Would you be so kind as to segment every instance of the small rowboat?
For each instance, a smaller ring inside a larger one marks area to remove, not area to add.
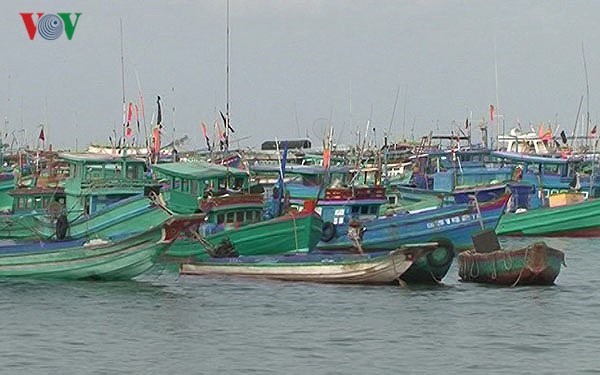
[[[312,253],[271,256],[255,256],[228,258],[216,258],[201,262],[181,264],[180,269],[181,275],[220,275],[289,281],[298,281],[324,283],[363,284],[405,284],[400,278],[416,260],[439,247],[437,243],[422,244],[407,245],[391,251],[362,254],[340,253]]]
[[[498,250],[482,253],[471,250],[460,253],[458,257],[459,277],[464,281],[513,286],[522,285],[552,285],[557,277],[564,262],[565,255],[562,251],[549,247],[543,242],[537,242],[523,248],[512,250]]]

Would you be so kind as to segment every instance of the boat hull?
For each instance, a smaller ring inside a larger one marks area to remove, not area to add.
[[[180,273],[184,275],[219,275],[288,281],[298,281],[322,283],[359,284],[382,284],[401,283],[400,279],[402,275],[412,264],[414,260],[419,254],[419,250],[406,248],[394,250],[389,252],[365,255],[315,254],[302,254],[276,257],[230,258],[205,262],[181,264]]]
[[[19,277],[49,279],[92,279],[115,280],[130,279],[142,273],[153,266],[158,256],[168,248],[177,237],[179,232],[203,219],[197,216],[177,217],[169,219],[163,224],[152,227],[143,232],[107,241],[90,241],[80,240],[57,242],[43,242],[12,244],[0,246],[0,278],[10,278]]]
[[[319,215],[313,212],[294,212],[273,219],[226,230],[204,236],[204,239],[213,245],[217,246],[227,239],[231,242],[239,255],[249,256],[254,255],[266,255],[281,254],[291,252],[300,253],[307,252],[314,247],[321,237],[322,221]],[[192,238],[181,238],[169,250],[166,255],[169,257],[182,258],[194,257],[198,259],[208,259],[209,257],[202,244]]]
[[[600,199],[591,199],[583,202],[565,206],[540,208],[518,213],[507,213],[501,219],[496,229],[497,235],[518,236],[554,236],[577,237],[590,237],[600,235]]]
[[[500,250],[487,253],[478,253],[470,251],[464,252],[458,255],[459,276],[462,281],[466,281],[502,285],[552,285],[559,273],[564,260],[564,252],[548,247],[544,242],[538,242],[521,249],[506,251]]]
[[[389,249],[396,248],[408,243],[415,243],[434,242],[440,240],[450,240],[454,246],[455,252],[473,248],[472,235],[483,228],[488,229],[495,229],[503,213],[510,195],[505,195],[499,199],[491,202],[480,204],[480,214],[474,207],[465,205],[443,207],[427,211],[409,214],[401,214],[373,219],[362,223],[366,229],[361,244],[366,251],[385,248]],[[347,229],[342,228],[331,241],[320,241],[316,247],[320,250],[332,250],[351,247],[352,243],[347,234]]]
[[[66,238],[71,239],[81,239],[92,235],[101,237],[114,235],[126,232],[139,232],[143,231],[147,228],[160,224],[169,218],[169,214],[155,204],[147,197],[140,194],[117,202],[112,205],[107,207],[88,216],[82,216],[71,221],[66,234]],[[32,227],[37,233],[37,238],[49,239],[56,238],[56,220],[51,220],[45,217],[34,217]]]

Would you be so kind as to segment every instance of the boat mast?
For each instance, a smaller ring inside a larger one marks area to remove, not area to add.
[[[496,43],[496,39],[494,39],[494,54],[495,76],[495,83],[496,105],[496,126],[497,130],[496,137],[496,149],[499,150],[499,145],[500,125],[498,120],[500,116],[499,98],[498,89],[498,67],[497,60]]]
[[[585,57],[584,46],[582,42],[582,55],[583,59],[584,69],[586,84],[586,109],[587,111],[586,116],[587,114],[586,121],[586,147],[590,148],[589,147],[589,136],[590,128],[589,130],[590,123],[589,100],[590,102],[589,93],[589,89],[588,74],[586,61]]]
[[[120,50],[121,68],[122,90],[122,100],[123,114],[122,137],[124,143],[125,141],[125,135],[126,113],[125,88],[124,77],[124,62],[123,31],[123,25],[122,18],[120,18]]]
[[[225,135],[225,152],[228,152],[229,144],[229,134],[230,112],[230,29],[229,25],[230,11],[229,0],[227,0],[226,7],[227,5],[226,16],[226,79],[226,112]]]

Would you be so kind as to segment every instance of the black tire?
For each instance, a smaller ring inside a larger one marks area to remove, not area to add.
[[[69,223],[67,218],[65,214],[58,216],[56,223],[56,238],[59,240],[64,240],[66,236],[67,232],[69,228]]]
[[[327,242],[332,240],[335,237],[336,233],[336,228],[334,224],[330,222],[324,222],[322,228],[322,234],[321,239],[323,242]]]
[[[427,261],[430,267],[435,268],[442,268],[448,266],[453,260],[455,256],[454,247],[452,242],[447,239],[444,238],[440,239],[436,239],[431,242],[438,242],[439,247],[435,250],[427,254]],[[437,260],[433,255],[433,252],[438,251],[439,248],[444,248],[447,254],[442,261]]]

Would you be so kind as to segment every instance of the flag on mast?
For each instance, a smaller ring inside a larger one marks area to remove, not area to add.
[[[201,124],[201,126],[203,135],[206,141],[206,143],[208,151],[211,151],[210,141],[208,136],[207,131],[206,125],[203,121]]]
[[[490,114],[490,122],[493,122],[494,120],[494,111],[495,109],[493,105],[491,103],[489,108]]]
[[[161,99],[160,96],[157,96],[157,100],[158,110],[156,123],[158,127],[162,127],[162,117],[161,102],[160,104]]]

